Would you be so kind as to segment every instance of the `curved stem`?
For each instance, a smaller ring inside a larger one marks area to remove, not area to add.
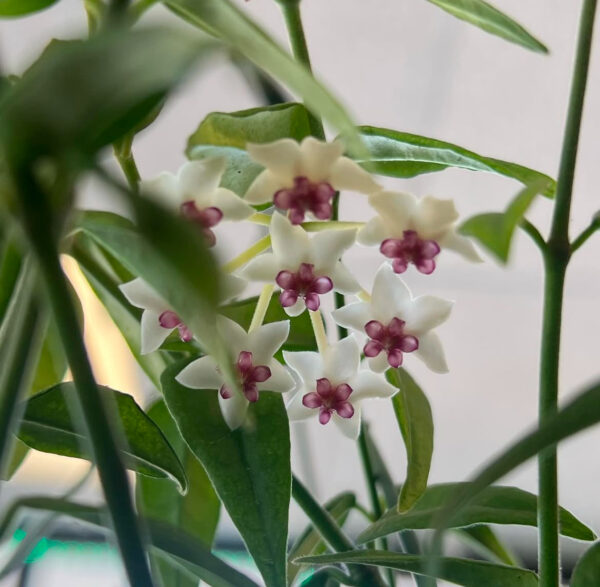
[[[271,300],[274,288],[274,284],[266,284],[263,288],[257,302],[248,332],[250,332],[262,325]]]
[[[571,255],[577,250],[596,232],[600,229],[600,219],[594,218],[588,227],[577,236],[574,240],[571,245]]]
[[[308,310],[316,341],[318,350],[321,355],[323,355],[327,348],[328,342],[326,333],[322,317],[320,310],[314,311]]]
[[[230,273],[242,267],[258,254],[263,252],[271,246],[271,238],[269,234],[255,243],[248,249],[227,263],[222,268],[223,271]]]
[[[546,242],[542,236],[537,228],[526,219],[522,219],[520,225],[524,232],[528,234],[536,245],[540,250],[544,254],[547,248]]]

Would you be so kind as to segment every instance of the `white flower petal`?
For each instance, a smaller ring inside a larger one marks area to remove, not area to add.
[[[268,282],[274,282],[277,275],[281,268],[275,256],[271,253],[264,253],[250,260],[246,266],[239,271],[240,275],[244,278],[251,281]]]
[[[332,417],[332,420],[338,427],[345,436],[355,441],[359,437],[361,422],[361,410],[360,405],[354,405],[354,415],[350,418],[341,418],[335,412]]]
[[[253,205],[263,204],[272,201],[276,192],[286,186],[282,185],[282,180],[275,175],[270,170],[265,170],[256,177],[249,187],[244,196],[244,200]]]
[[[364,334],[364,327],[366,323],[373,319],[371,312],[371,304],[364,302],[358,302],[356,303],[348,304],[332,312],[332,316],[336,323],[344,327],[353,329]]]
[[[312,260],[317,271],[325,270],[329,268],[340,259],[343,253],[354,244],[356,237],[356,229],[346,229],[344,230],[327,230],[319,232],[313,237],[310,244],[312,251]]]
[[[366,359],[371,370],[377,373],[382,373],[387,370],[390,366],[387,357],[387,353],[382,351],[377,356]]]
[[[234,430],[240,427],[243,423],[246,417],[249,405],[248,400],[240,393],[234,393],[230,398],[225,399],[218,393],[218,399],[223,417],[226,423],[231,430]]]
[[[184,164],[180,169],[178,174],[179,188],[183,201],[194,200],[199,208],[204,208],[215,204],[211,200],[220,183],[221,178],[225,170],[227,163],[225,157],[211,157],[206,159],[190,161]]]
[[[272,217],[270,225],[271,245],[273,252],[280,264],[280,269],[285,269],[296,270],[302,262],[308,262],[311,249],[309,238],[304,229],[300,226],[295,226],[282,214],[278,213],[274,213]]]
[[[221,302],[225,303],[232,298],[239,296],[243,292],[247,285],[247,281],[235,275],[224,273],[221,277]]]
[[[401,278],[395,273],[389,264],[385,263],[378,269],[375,277],[372,295],[371,304],[374,316],[379,320],[387,324],[393,317],[402,315],[406,306],[411,300],[411,295],[410,291]]]
[[[482,262],[482,260],[471,240],[464,236],[457,234],[454,230],[450,230],[439,242],[440,246],[444,249],[450,249],[461,255],[468,260],[474,262]]]
[[[318,140],[313,137],[306,137],[300,145],[302,170],[309,179],[315,182],[328,181],[331,169],[334,164],[342,155],[344,150],[344,146],[340,141],[336,141],[329,143]]]
[[[280,363],[276,360],[272,360],[268,365],[271,370],[271,377],[264,382],[258,384],[258,389],[261,390],[271,391],[281,393],[285,393],[291,391],[295,386],[295,382],[289,371]]]
[[[337,343],[329,346],[325,352],[324,361],[324,376],[328,378],[333,385],[344,383],[353,378],[358,369],[360,360],[360,350],[355,337],[350,335]]]
[[[345,294],[353,294],[357,292],[361,289],[360,285],[346,266],[342,263],[338,261],[328,275],[332,279],[333,285],[335,290]]]
[[[318,410],[304,406],[302,402],[302,399],[306,392],[306,390],[302,389],[297,393],[296,393],[286,407],[290,421],[298,421],[305,420],[312,417],[316,414],[318,415]]]
[[[354,389],[349,399],[352,403],[353,399],[361,401],[365,399],[380,398],[389,398],[399,390],[386,381],[383,377],[372,372],[364,370],[365,371],[359,371],[353,380],[349,384]],[[379,353],[385,355],[386,353]]]
[[[236,322],[224,316],[217,316],[217,327],[224,341],[226,341],[228,347],[232,352],[234,356],[232,357],[235,363],[237,361],[239,352],[244,351],[250,351],[249,344],[249,337],[245,330]]]
[[[288,316],[292,317],[296,317],[303,313],[306,308],[305,299],[299,298],[296,303],[291,306],[285,307],[284,310]]]
[[[402,237],[404,231],[411,227],[411,219],[417,208],[417,199],[412,195],[399,192],[385,191],[385,190],[369,196],[369,203],[380,215],[387,229],[392,231],[386,237]]]
[[[159,314],[168,309],[168,305],[164,301],[142,278],[137,278],[129,282],[119,285],[119,288],[130,303],[134,306],[145,309],[149,309]]]
[[[247,344],[253,355],[253,364],[264,364],[268,363],[272,360],[273,356],[286,340],[289,334],[290,324],[288,320],[274,322],[262,325],[248,334]]]
[[[284,351],[283,354],[286,364],[297,373],[304,383],[307,388],[311,388],[316,386],[316,381],[324,376],[324,370],[323,361],[319,353],[310,351],[292,352]]]
[[[406,321],[406,331],[417,336],[431,330],[448,319],[453,306],[453,302],[434,296],[425,295],[415,298],[411,304],[407,304],[402,318]]]
[[[163,172],[154,178],[149,180],[142,180],[140,183],[140,193],[147,194],[160,203],[173,210],[178,211],[182,202],[179,184],[177,177],[173,174],[167,172]]]
[[[301,152],[299,144],[295,141],[288,138],[279,140],[265,144],[261,144],[247,143],[246,149],[251,158],[262,165],[275,175],[285,182],[292,180],[300,171]],[[284,183],[279,187],[291,187]]]
[[[240,221],[245,219],[254,213],[254,209],[247,203],[233,192],[224,188],[219,188],[214,192],[213,205],[219,208],[223,214],[223,219],[231,221]]]
[[[455,207],[453,200],[448,199],[444,200],[429,196],[424,196],[418,203],[416,212],[413,219],[415,230],[424,238],[433,238],[437,235],[444,234],[454,222],[458,219],[459,215]]]
[[[151,310],[145,310],[142,315],[141,322],[141,354],[147,354],[158,349],[166,339],[172,331],[173,329],[164,328],[160,325],[159,318],[160,314]]]
[[[362,245],[367,246],[371,246],[380,245],[382,241],[388,237],[383,220],[380,216],[376,216],[367,222],[357,233],[357,242]]]
[[[340,157],[334,164],[331,169],[330,176],[330,184],[337,190],[346,190],[366,194],[371,194],[381,189],[381,187],[373,178],[370,174],[349,158],[345,157]]]
[[[429,332],[419,338],[419,348],[413,353],[425,363],[428,368],[437,373],[444,373],[448,372],[448,367],[446,361],[444,352],[439,337],[433,332]]]
[[[217,365],[215,360],[210,356],[204,356],[189,363],[175,378],[180,384],[193,389],[214,390],[219,389],[223,383],[223,378],[217,370]]]

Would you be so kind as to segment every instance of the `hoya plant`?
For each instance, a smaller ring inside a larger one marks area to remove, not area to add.
[[[0,536],[8,543],[27,508],[47,513],[6,560],[0,578],[22,565],[54,516],[67,516],[103,529],[118,548],[130,585],[249,587],[258,585],[212,548],[221,507],[228,512],[265,586],[310,585],[390,586],[408,573],[419,587],[442,581],[465,586],[558,587],[560,580],[559,535],[590,544],[571,577],[573,587],[600,586],[600,547],[592,529],[557,504],[557,443],[600,421],[600,385],[592,386],[558,409],[558,372],[565,273],[571,259],[600,226],[597,216],[577,238],[569,235],[569,212],[597,1],[583,0],[558,179],[518,164],[484,156],[457,145],[395,129],[356,125],[327,86],[313,77],[302,24],[300,0],[278,0],[292,53],[252,20],[251,4],[237,6],[228,0],[164,0],[165,7],[191,27],[146,25],[146,13],[157,0],[83,0],[90,34],[78,40],[53,40],[25,72],[3,72],[0,101],[0,471],[8,483],[29,449],[89,460],[100,479],[105,506],[90,505],[73,496],[77,487],[61,498],[42,495],[15,500],[3,513]],[[426,292],[429,276],[452,254],[466,262],[479,262],[486,253],[505,264],[517,230],[523,230],[539,248],[545,272],[538,422],[469,478],[442,484],[428,484],[434,429],[428,397],[409,371],[418,361],[440,375],[450,369],[437,328],[452,317],[452,301],[432,295],[413,296],[403,278],[412,273]],[[189,130],[185,164],[176,172],[141,178],[135,160],[135,135],[158,120],[172,90],[190,74],[201,76],[215,55],[226,56],[258,91],[256,108],[237,112],[204,112]],[[156,402],[140,406],[128,391],[96,384],[82,337],[84,314],[61,266],[61,255],[74,259],[155,389]],[[319,503],[290,467],[290,424],[311,418],[357,444],[370,497],[367,506],[356,499],[357,483],[326,503]],[[416,197],[403,191],[402,179],[452,168],[502,175],[523,184],[516,196],[507,189],[505,210],[460,218],[460,203],[432,196]],[[515,21],[482,0],[428,0],[454,16],[530,51],[546,52],[545,46]],[[394,414],[398,425],[394,446],[405,445],[406,474],[394,479],[360,412],[372,400]],[[538,567],[523,569],[496,535],[493,525],[527,525],[539,530]],[[76,208],[83,179],[93,176],[117,197],[123,214]],[[235,239],[239,226],[254,224],[263,236],[229,261],[213,254],[220,239]],[[506,474],[529,459],[538,458],[539,495],[500,483]],[[361,284],[342,259],[354,247],[362,247],[376,271],[373,284]],[[0,0],[0,17],[23,17],[54,5],[57,0]],[[448,529],[478,545],[480,558],[448,557],[443,538]],[[535,227],[526,216],[535,198],[547,198],[553,209],[550,227]],[[370,211],[360,223],[339,215],[344,198],[364,201]],[[295,500],[310,522],[303,532],[288,532],[290,501]],[[351,512],[361,512],[359,532],[350,532],[345,522]],[[118,166],[107,164],[111,152]]]

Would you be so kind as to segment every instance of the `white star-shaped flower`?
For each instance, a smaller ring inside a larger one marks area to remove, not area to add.
[[[149,285],[142,278],[137,278],[129,282],[119,285],[119,288],[130,303],[135,306],[144,310],[141,319],[141,354],[147,354],[158,349],[173,330],[177,327],[181,341],[188,342],[192,340],[193,334],[181,320],[168,303]],[[245,288],[246,282],[241,278],[230,275],[222,275],[223,302],[236,296]]]
[[[356,338],[352,335],[328,347],[323,355],[315,352],[284,352],[284,358],[288,366],[296,372],[301,381],[300,387],[288,406],[288,413],[291,420],[302,420],[316,416],[323,426],[332,420],[348,438],[356,439],[360,433],[361,405],[365,399],[376,398],[389,398],[398,390],[388,383],[383,377],[368,370],[359,370],[360,362],[360,350]]]
[[[332,313],[334,320],[340,325],[366,334],[369,339],[364,348],[364,355],[368,357],[369,365],[374,371],[381,372],[390,367],[399,367],[403,362],[403,354],[412,352],[426,364],[433,372],[446,373],[448,369],[439,337],[432,330],[448,318],[453,304],[449,301],[437,297],[425,295],[413,299],[409,290],[402,280],[388,264],[382,264],[376,275],[370,302],[360,302],[347,305]]]
[[[307,307],[315,312],[320,306],[320,295],[335,290],[347,294],[355,293],[361,288],[348,270],[339,260],[343,252],[355,242],[356,229],[332,230],[319,231],[311,239],[302,227],[293,225],[286,217],[279,213],[274,213],[270,225],[270,232],[272,253],[264,253],[251,260],[241,271],[242,277],[252,281],[275,282],[282,290],[280,301],[289,316],[298,316]]]
[[[332,210],[332,199],[336,191],[347,190],[367,194],[373,193],[381,188],[368,173],[352,160],[343,156],[344,146],[339,140],[328,144],[311,137],[307,137],[300,143],[288,138],[265,144],[247,144],[247,151],[253,159],[265,167],[264,171],[257,176],[245,195],[245,199],[252,204],[262,204],[272,201],[278,208],[288,211],[292,224],[301,224],[307,211],[318,219],[325,220],[331,218]]]
[[[228,346],[235,361],[234,367],[238,374],[241,392],[234,392],[228,388],[215,360],[210,356],[205,356],[191,362],[176,376],[176,380],[183,385],[194,389],[211,390],[219,390],[218,394],[219,402],[224,419],[231,429],[235,429],[242,425],[246,417],[249,404],[260,400],[259,393],[263,391],[284,392],[290,391],[294,386],[294,380],[286,368],[273,357],[289,335],[289,320],[265,324],[247,333],[239,324],[219,315],[217,325],[224,340],[228,341]]]
[[[481,259],[471,241],[467,238],[457,233],[455,225],[458,215],[453,201],[439,199],[429,196],[418,199],[414,195],[389,191],[381,191],[369,196],[369,203],[379,214],[369,221],[358,233],[357,240],[360,244],[370,246],[379,244],[381,253],[392,260],[392,265],[396,273],[403,273],[407,268],[409,263],[413,263],[420,272],[426,274],[432,273],[436,265],[435,258],[442,249],[451,249],[471,261],[480,263]]]
[[[216,239],[212,228],[222,220],[242,221],[254,213],[254,209],[232,191],[218,186],[226,167],[226,159],[222,157],[213,157],[201,160],[187,162],[181,167],[176,175],[164,172],[154,179],[141,182],[141,190],[155,196],[167,206],[191,221],[199,225],[205,236],[207,244],[211,246],[215,244]]]

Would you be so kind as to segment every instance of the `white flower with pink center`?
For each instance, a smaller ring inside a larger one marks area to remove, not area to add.
[[[446,373],[448,369],[439,336],[432,330],[449,318],[453,302],[429,295],[412,298],[411,293],[402,280],[388,264],[382,264],[376,275],[370,302],[360,302],[347,305],[333,312],[333,318],[338,324],[366,335],[368,339],[363,350],[371,368],[378,373],[390,367],[398,367],[403,364],[405,354],[412,353],[424,362],[433,372]]]
[[[272,253],[264,253],[251,260],[240,273],[247,280],[276,283],[281,289],[280,302],[289,316],[296,316],[302,313],[306,307],[315,312],[320,306],[320,296],[332,290],[348,294],[356,293],[361,287],[348,270],[339,260],[342,254],[355,242],[356,229],[326,230],[318,232],[311,238],[302,227],[293,225],[284,215],[275,212],[270,223],[270,232]]]
[[[284,352],[284,358],[288,366],[295,371],[301,382],[298,390],[287,407],[290,420],[302,420],[316,417],[323,426],[333,422],[348,438],[355,439],[359,436],[362,402],[366,399],[391,397],[398,390],[382,377],[368,370],[360,370],[360,348],[356,338],[352,335],[327,348],[322,355],[316,352]]]
[[[209,246],[214,246],[216,239],[213,228],[223,220],[240,221],[254,213],[254,209],[232,191],[218,186],[226,167],[226,159],[222,157],[215,157],[202,160],[187,162],[179,170],[177,175],[166,172],[151,180],[141,182],[141,191],[154,195],[167,206],[199,226]]]
[[[411,263],[423,274],[431,274],[436,266],[436,258],[442,249],[451,249],[471,261],[480,262],[481,258],[470,240],[456,232],[455,223],[459,216],[452,200],[443,200],[428,196],[418,199],[413,195],[389,191],[381,191],[369,196],[369,203],[379,213],[358,232],[357,241],[361,244],[369,246],[378,245],[382,254],[392,260],[392,266],[396,273],[403,273]]]
[[[247,144],[247,151],[253,159],[266,168],[253,182],[245,195],[245,200],[254,205],[270,202],[282,210],[288,211],[290,220],[294,224],[302,223],[307,213],[320,220],[330,219],[332,214],[332,199],[336,191],[345,190],[369,194],[381,189],[370,174],[349,158],[343,156],[344,146],[339,140],[328,144],[311,137],[307,137],[300,143],[288,138],[265,144]]]
[[[289,335],[289,320],[265,324],[247,332],[235,322],[219,315],[217,325],[223,340],[227,341],[234,360],[234,365],[242,393],[229,389],[214,359],[210,356],[205,356],[191,362],[176,376],[176,380],[183,385],[194,389],[207,390],[218,390],[218,399],[224,419],[231,429],[235,429],[242,425],[246,417],[249,404],[260,401],[260,391],[286,392],[294,388],[294,380],[286,368],[273,357]]]
[[[141,278],[137,278],[129,282],[119,285],[119,288],[126,298],[133,306],[143,309],[141,320],[141,354],[147,354],[156,350],[160,347],[173,330],[177,329],[181,340],[186,343],[192,340],[193,334],[171,307],[160,295]],[[246,287],[246,283],[243,279],[230,275],[223,275],[222,279],[223,301],[236,296]]]

